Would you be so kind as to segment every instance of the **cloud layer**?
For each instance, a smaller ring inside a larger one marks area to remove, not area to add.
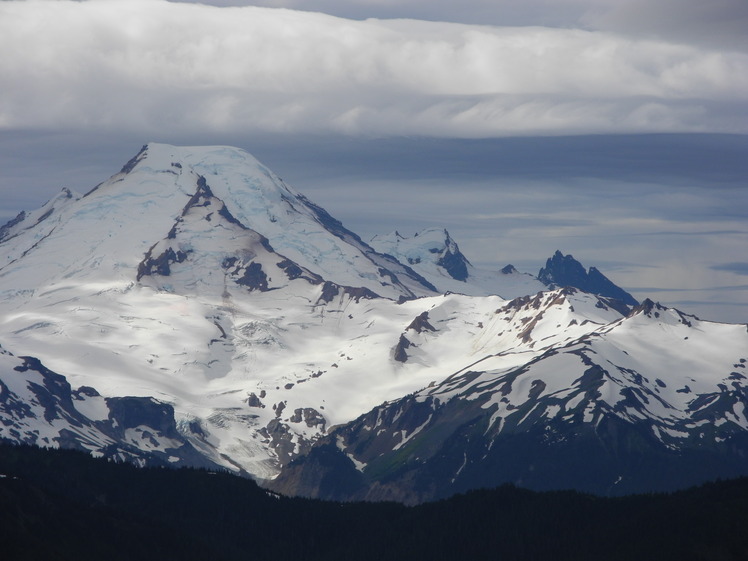
[[[180,144],[232,144],[246,148],[364,237],[396,228],[408,234],[426,226],[447,227],[474,262],[494,266],[510,262],[533,273],[556,248],[596,266],[639,297],[652,296],[712,320],[747,321],[745,250],[747,241],[746,154],[748,134],[748,5],[744,0],[529,0],[520,3],[508,0],[399,0],[211,0],[172,2],[161,0],[0,0],[0,191],[0,218],[10,219],[21,209],[32,209],[65,186],[84,192],[116,170],[148,140]],[[737,132],[741,135],[623,135],[654,132]],[[322,11],[352,19],[282,8]],[[364,18],[416,17],[427,21]]]
[[[665,39],[680,43],[694,43],[731,48],[748,48],[748,4],[743,0],[656,0],[533,0],[462,0],[458,3],[451,0],[173,0],[183,2],[197,2],[219,6],[234,6],[249,5],[286,8],[319,12],[355,19],[378,18],[401,18],[508,26],[541,25],[551,27],[592,29],[619,32],[645,37]]]
[[[142,131],[259,131],[300,132],[328,131],[368,135],[417,135],[474,138],[521,134],[550,134],[620,132],[748,132],[748,106],[748,54],[633,37],[608,32],[538,27],[497,27],[398,20],[353,21],[316,13],[253,7],[219,7],[157,0],[43,1],[0,1],[0,69],[4,84],[0,96],[0,127],[6,129],[74,127]]]

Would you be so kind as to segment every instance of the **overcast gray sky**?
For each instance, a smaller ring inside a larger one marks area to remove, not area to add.
[[[475,263],[500,266],[509,262],[534,274],[556,248],[600,269],[639,297],[649,296],[709,319],[748,322],[748,22],[748,3],[743,0],[704,1],[682,0],[534,0],[522,1],[329,0],[169,2],[162,0],[0,0],[0,220],[40,204],[64,185],[83,192],[115,171],[149,140],[182,144],[232,144],[246,148],[364,237],[396,228],[407,234],[428,226],[446,226]]]

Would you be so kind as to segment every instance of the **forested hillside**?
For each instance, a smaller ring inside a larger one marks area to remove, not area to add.
[[[364,560],[398,559],[617,560],[739,560],[748,558],[748,478],[719,482],[673,494],[644,495],[610,499],[570,492],[532,492],[508,486],[492,490],[475,491],[443,501],[412,507],[391,503],[337,503],[279,497],[260,488],[251,481],[227,474],[196,470],[144,469],[97,459],[75,451],[3,445],[0,449],[0,534],[4,560],[61,559],[160,559],[271,560],[287,558],[309,560],[351,559]]]

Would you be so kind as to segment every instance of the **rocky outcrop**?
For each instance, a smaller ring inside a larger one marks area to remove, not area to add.
[[[102,397],[94,388],[86,386],[73,390],[65,377],[50,370],[34,357],[17,357],[5,352],[0,358],[0,439],[11,442],[82,450],[115,460],[153,466],[187,466],[217,468],[218,466],[198,451],[178,430],[172,406],[149,397]]]
[[[538,279],[550,288],[571,286],[587,292],[619,300],[628,306],[635,306],[639,303],[632,295],[616,285],[606,277],[596,268],[592,267],[587,271],[582,264],[571,255],[563,255],[558,249],[552,257],[547,260],[545,267],[539,270]]]

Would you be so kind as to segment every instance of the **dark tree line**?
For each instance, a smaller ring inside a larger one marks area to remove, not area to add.
[[[143,469],[93,458],[81,452],[1,445],[0,454],[0,534],[0,557],[4,560],[130,560],[272,560],[283,559],[306,560],[544,560],[747,560],[748,552],[748,478],[717,482],[677,493],[604,498],[567,491],[537,493],[509,486],[473,492],[410,508],[394,503],[337,503],[280,497],[263,490],[251,481],[226,474],[197,470]]]

